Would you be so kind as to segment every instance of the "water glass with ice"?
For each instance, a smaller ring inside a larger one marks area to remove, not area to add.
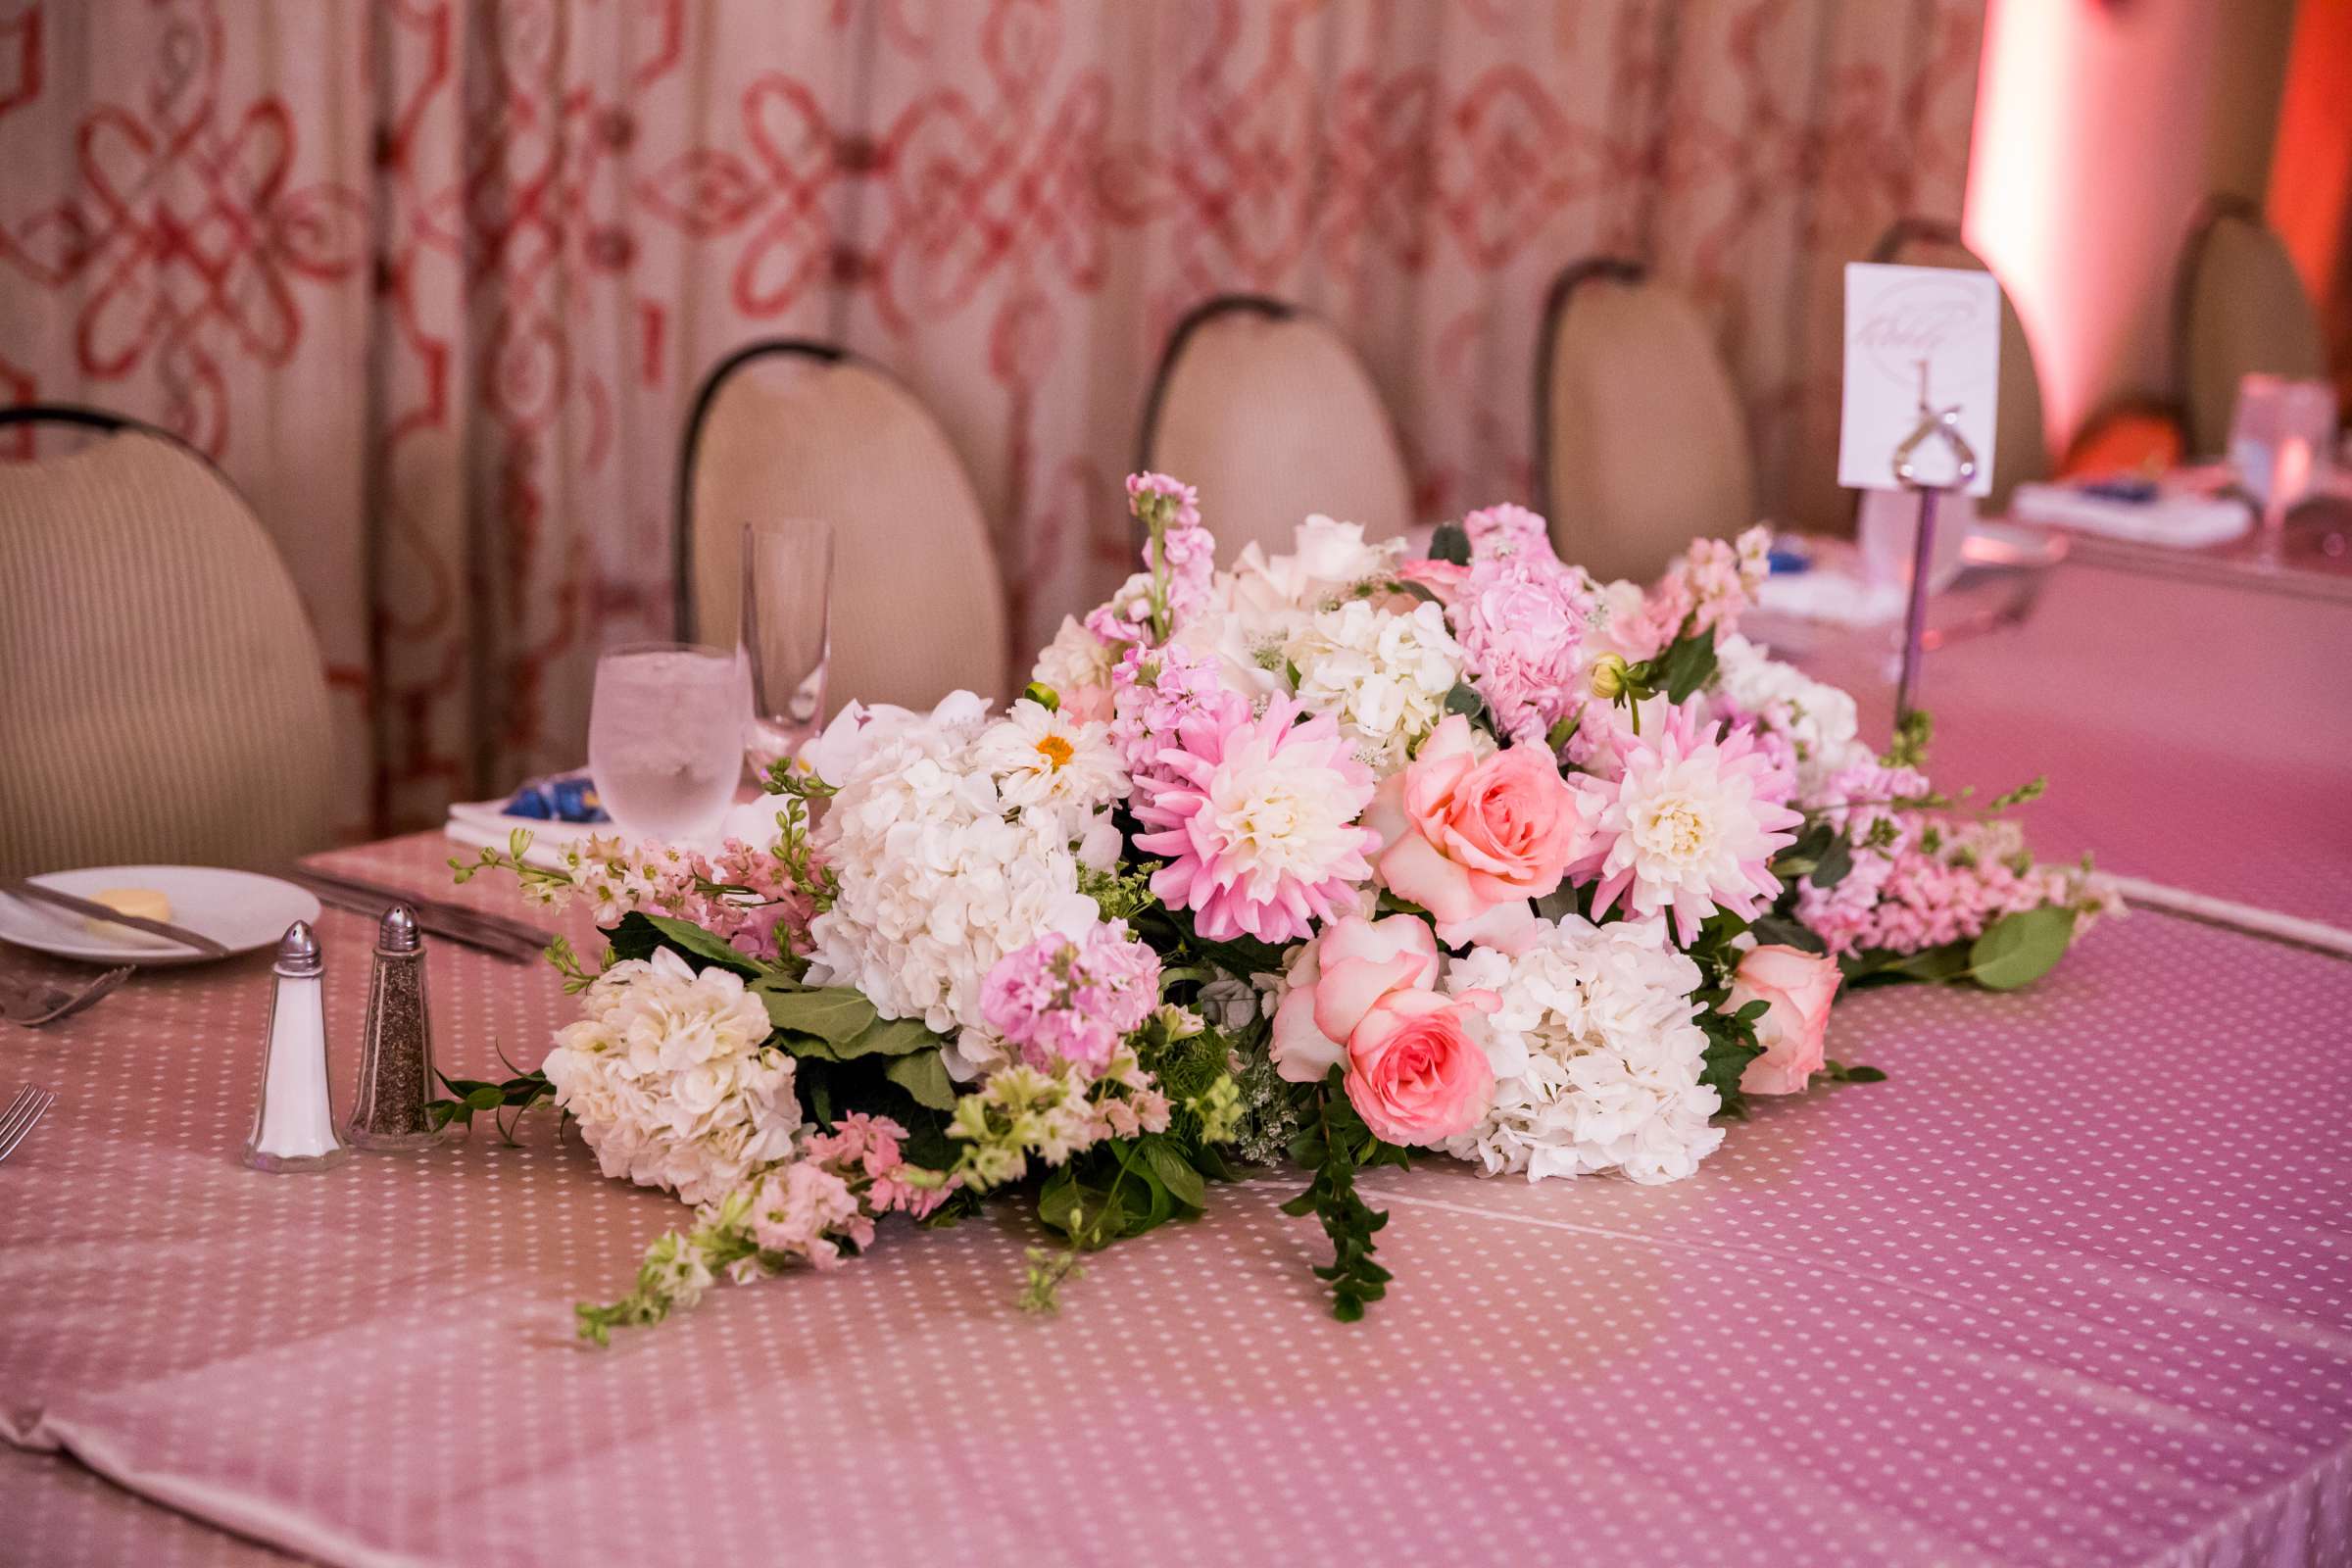
[[[742,661],[731,651],[692,644],[641,643],[614,648],[601,657],[597,668],[589,734],[589,764],[602,803],[624,836],[678,844],[708,841],[717,830],[732,802],[742,767],[742,742],[749,711],[749,691]]]

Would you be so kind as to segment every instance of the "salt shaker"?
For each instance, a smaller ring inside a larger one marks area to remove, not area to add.
[[[351,1152],[336,1135],[329,1095],[322,999],[323,953],[309,923],[298,920],[287,928],[278,946],[263,1087],[244,1159],[255,1168],[276,1172],[323,1169],[341,1162]]]
[[[440,1138],[427,1109],[434,1076],[425,994],[424,952],[416,913],[406,904],[396,904],[381,916],[368,995],[358,1091],[343,1136],[353,1145],[364,1150],[411,1150],[432,1146]]]

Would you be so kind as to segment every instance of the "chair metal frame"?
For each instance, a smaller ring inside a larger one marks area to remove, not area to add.
[[[1246,312],[1275,322],[1288,322],[1309,314],[1303,308],[1272,296],[1243,292],[1229,292],[1211,296],[1190,308],[1171,330],[1153,372],[1142,416],[1136,451],[1135,471],[1152,471],[1157,431],[1175,369],[1192,338],[1208,323],[1227,315]]]
[[[1539,333],[1533,384],[1534,438],[1531,482],[1533,506],[1548,517],[1551,499],[1553,368],[1564,318],[1577,291],[1590,282],[1604,281],[1633,285],[1649,281],[1652,272],[1646,263],[1621,256],[1606,255],[1583,258],[1560,270],[1547,291]]]

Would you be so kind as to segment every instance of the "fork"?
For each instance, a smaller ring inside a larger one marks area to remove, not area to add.
[[[133,971],[132,966],[121,966],[100,974],[79,990],[0,977],[0,1019],[35,1029],[92,1005],[119,987]]]
[[[0,1111],[0,1161],[4,1161],[18,1147],[55,1102],[56,1096],[47,1089],[27,1084],[23,1086],[4,1113]]]

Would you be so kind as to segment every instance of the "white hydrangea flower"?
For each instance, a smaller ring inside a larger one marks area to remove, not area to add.
[[[1282,655],[1297,673],[1297,696],[1309,710],[1334,712],[1352,752],[1381,774],[1402,767],[1411,750],[1445,716],[1446,696],[1461,678],[1465,656],[1446,629],[1442,607],[1426,601],[1401,613],[1377,608],[1362,598],[1318,612],[1284,643]]]
[[[1828,779],[1838,771],[1871,760],[1871,750],[1859,740],[1856,703],[1849,693],[1811,678],[1741,636],[1735,634],[1718,639],[1718,694],[1721,701],[1739,713],[1751,718],[1788,740],[1796,765],[1798,802],[1817,803]]]
[[[673,1190],[685,1202],[702,1202],[725,1193],[754,1168],[788,1155],[801,1121],[790,1055],[764,1045],[772,1029],[763,1005],[737,974],[715,967],[696,973],[675,954],[663,949],[649,959],[612,964],[586,991],[583,1017],[562,1030],[543,1064],[558,1105],[574,1115],[605,1175]]]
[[[1064,822],[1082,824],[1086,813],[1125,798],[1130,782],[1119,754],[1109,741],[1109,726],[1102,722],[1080,722],[1024,698],[980,735],[974,747],[974,761],[995,776],[1001,798],[1015,808],[1048,808],[1064,812]]]
[[[1525,1173],[1530,1180],[1615,1170],[1647,1185],[1688,1178],[1724,1136],[1709,1120],[1720,1107],[1719,1096],[1699,1082],[1707,1037],[1694,1023],[1691,994],[1702,981],[1696,963],[1668,945],[1661,921],[1618,922],[1599,927],[1570,914],[1516,957],[1479,947],[1449,965],[1446,990],[1490,989],[1502,1000],[1486,1021],[1497,1081],[1494,1107],[1476,1129],[1444,1145],[1450,1154],[1480,1163],[1489,1174]]]
[[[961,725],[910,726],[875,748],[830,803],[814,836],[815,848],[841,878],[835,903],[811,921],[810,983],[857,987],[887,1018],[917,1017],[942,1034],[968,1033],[964,1063],[990,1056],[980,1005],[981,983],[1000,957],[1052,930],[1076,938],[1098,919],[1095,903],[1077,890],[1078,865],[1068,819],[1059,811],[1021,810],[1002,796],[995,776],[975,757],[977,734]]]

